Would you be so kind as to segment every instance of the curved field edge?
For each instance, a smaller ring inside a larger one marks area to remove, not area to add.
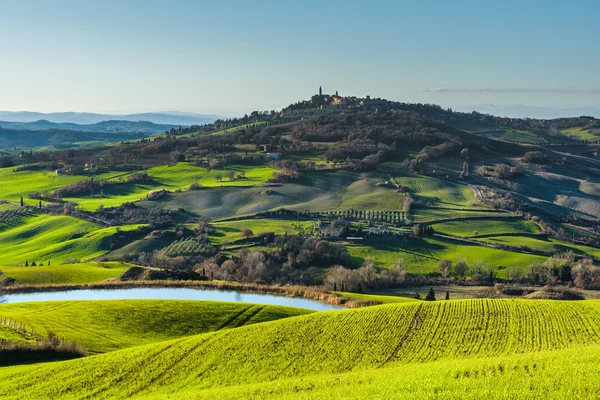
[[[52,332],[70,342],[74,342],[82,346],[92,354],[100,353],[193,335],[311,313],[312,311],[289,307],[205,301],[155,300],[104,300],[102,301],[57,301],[5,304],[0,306],[0,318],[11,320],[43,336]]]
[[[562,302],[497,299],[396,304],[360,309],[319,313],[147,345],[73,361],[39,365],[17,369],[7,368],[0,371],[3,383],[0,396],[20,393],[23,397],[34,396],[41,398],[73,397],[121,398],[160,392],[167,393],[255,383],[320,374],[335,374],[377,368],[399,367],[409,364],[411,368],[438,360],[453,362],[493,357],[512,357],[521,354],[600,345],[600,301]]]

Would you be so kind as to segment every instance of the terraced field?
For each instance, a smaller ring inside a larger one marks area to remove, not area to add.
[[[62,216],[37,215],[23,218],[19,224],[0,231],[0,248],[4,249],[0,257],[0,264],[5,265],[30,263],[35,260],[37,264],[44,263],[59,264],[69,258],[85,260],[100,256],[108,251],[105,239],[117,232],[117,229],[127,230],[136,229],[137,225],[118,227],[101,228],[95,224],[70,217]]]
[[[504,398],[507,393],[522,393],[537,398],[540,393],[582,393],[591,399],[598,390],[596,363],[600,360],[600,301],[563,302],[496,299],[386,305],[364,309],[318,313],[131,348],[87,358],[57,363],[4,368],[0,372],[0,395],[10,398],[34,396],[39,398],[84,396],[96,398],[132,397],[147,398],[171,397],[214,398],[286,398],[311,396],[316,387],[318,397],[335,396],[362,398],[377,393],[384,398],[403,398],[426,394],[456,398],[463,394],[472,399],[475,394],[489,393],[494,398]],[[566,368],[576,367],[577,377],[589,377],[591,381],[578,379],[570,384],[558,380],[549,387],[543,386],[559,376],[576,376]],[[466,389],[475,388],[471,395]],[[593,387],[596,392],[585,392]]]
[[[20,303],[0,305],[0,317],[21,323],[28,329],[45,336],[50,330],[66,340],[80,344],[92,354],[103,353],[130,347],[193,335],[311,313],[312,311],[288,307],[257,305],[238,303],[223,303],[198,301],[150,300],[121,300],[117,301],[59,301],[32,303]]]
[[[95,283],[118,277],[129,268],[132,264],[113,262],[89,262],[87,263],[81,263],[57,265],[28,267],[20,266],[0,266],[0,271],[10,278],[15,279],[17,283],[28,284],[80,284]]]

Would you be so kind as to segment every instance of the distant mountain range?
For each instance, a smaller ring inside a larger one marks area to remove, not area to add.
[[[209,115],[175,111],[152,113],[118,114],[105,114],[72,112],[50,113],[44,113],[25,111],[0,111],[0,121],[25,123],[30,122],[37,122],[41,120],[46,122],[62,124],[66,123],[82,125],[91,125],[106,121],[121,121],[136,122],[145,121],[160,125],[178,126],[181,125],[200,125],[214,122],[214,121],[223,117],[215,115]]]
[[[0,120],[0,128],[6,130],[49,131],[47,130],[62,131],[67,130],[81,132],[96,133],[120,133],[129,132],[150,134],[164,132],[172,128],[182,126],[179,124],[157,124],[146,121],[132,122],[134,121],[110,120],[92,124],[58,123],[51,122],[47,120],[40,120],[32,122],[8,122]]]

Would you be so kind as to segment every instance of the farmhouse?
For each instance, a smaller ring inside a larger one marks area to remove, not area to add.
[[[369,230],[369,234],[379,235],[388,234],[389,232],[389,227],[385,225],[380,227],[379,226],[375,227],[370,227]]]
[[[340,237],[347,226],[348,222],[340,219],[333,221],[327,221],[317,220],[316,224],[318,235],[321,237]]]

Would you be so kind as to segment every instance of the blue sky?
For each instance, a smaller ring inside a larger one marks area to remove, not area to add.
[[[315,93],[321,84],[326,92],[339,91],[341,95],[373,96],[402,101],[435,103],[459,109],[522,110],[577,108],[600,111],[600,1],[385,1],[372,2],[336,1],[156,1],[54,1],[0,0],[0,110],[125,112],[178,110],[235,115],[257,109],[277,109]]]

